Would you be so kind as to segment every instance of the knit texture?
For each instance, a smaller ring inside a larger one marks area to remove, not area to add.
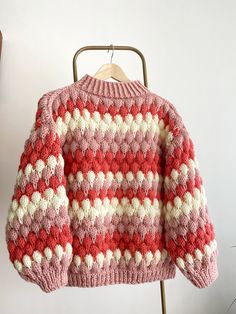
[[[177,267],[189,281],[199,288],[208,287],[218,276],[217,260],[218,250],[213,224],[209,214],[206,196],[193,143],[179,113],[171,102],[151,91],[138,80],[126,82],[104,81],[86,74],[80,80],[72,84],[43,94],[39,100],[33,124],[21,155],[12,198],[9,207],[6,228],[6,239],[10,260],[23,279],[36,284],[46,293],[65,286],[92,287],[113,284],[134,284],[174,278]]]

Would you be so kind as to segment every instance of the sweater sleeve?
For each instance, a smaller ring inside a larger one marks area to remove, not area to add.
[[[69,266],[72,259],[72,237],[69,226],[68,203],[68,199],[66,193],[66,182],[64,172],[64,163],[59,135],[50,110],[50,103],[53,93],[48,93],[43,95],[39,100],[34,122],[29,135],[24,144],[24,148],[20,158],[14,189],[8,211],[8,216],[5,230],[7,246],[10,260],[21,277],[25,280],[36,284],[45,292],[49,292],[66,285],[68,281],[67,272]]]
[[[162,112],[164,124],[163,149],[164,160],[163,165],[163,208],[165,223],[165,234],[166,246],[171,258],[186,278],[193,284],[199,288],[203,288],[209,286],[218,276],[217,260],[218,250],[213,223],[209,215],[208,205],[202,178],[199,169],[199,164],[197,159],[193,142],[185,126],[181,117],[174,106],[169,101],[165,101]]]

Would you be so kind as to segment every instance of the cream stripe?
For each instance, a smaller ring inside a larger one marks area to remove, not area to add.
[[[194,159],[189,159],[188,164],[182,163],[180,166],[179,170],[176,170],[174,167],[172,170],[170,176],[165,176],[164,182],[165,186],[165,188],[167,188],[169,187],[172,180],[176,183],[180,182],[178,181],[180,176],[184,176],[187,180],[188,172],[189,171],[191,170],[193,176],[195,176],[196,172],[196,171],[198,168],[198,161],[196,157]]]
[[[105,260],[109,263],[109,266],[112,259],[113,257],[118,265],[122,256],[120,249],[116,249],[113,253],[111,250],[107,250],[105,256],[101,251],[96,257],[96,261],[93,260],[93,256],[91,254],[87,254],[85,257],[85,261],[86,265],[89,269],[91,269],[95,261],[97,263],[100,268],[102,268]],[[143,256],[140,251],[136,251],[135,254],[134,259],[137,266],[141,263],[142,259],[144,259],[148,267],[150,265],[153,260],[154,260],[156,265],[161,261],[165,261],[168,256],[168,252],[164,249],[161,253],[158,249],[154,254],[150,251],[149,251]],[[131,253],[127,248],[124,252],[124,257],[127,265],[128,265],[132,257]],[[79,255],[75,255],[73,261],[78,269],[81,265],[81,259]]]
[[[64,160],[61,154],[59,154],[58,159],[58,161],[55,156],[51,155],[48,158],[46,164],[43,160],[39,159],[37,160],[34,169],[31,163],[28,163],[25,168],[24,171],[21,168],[18,172],[16,178],[16,182],[19,186],[20,182],[20,181],[23,175],[25,175],[29,181],[29,179],[30,175],[35,172],[37,172],[39,178],[42,178],[42,173],[45,168],[47,168],[52,172],[54,172],[57,165],[60,165],[63,169],[64,167]]]
[[[157,182],[162,181],[162,177],[157,172],[153,173],[152,171],[147,172],[146,176],[142,171],[138,171],[136,177],[131,171],[127,172],[127,174],[126,175],[119,171],[114,174],[113,172],[109,171],[105,174],[105,173],[101,171],[96,174],[92,171],[88,171],[86,175],[84,175],[82,171],[78,171],[74,176],[72,173],[68,174],[68,181],[69,185],[72,185],[76,180],[79,186],[85,180],[89,182],[91,186],[92,187],[94,183],[98,178],[101,184],[103,184],[105,180],[107,185],[109,183],[111,184],[114,180],[120,184],[121,183],[126,179],[129,183],[133,180],[137,180],[140,184],[141,185],[143,180],[147,180],[150,184],[151,185],[153,181]]]
[[[22,224],[23,220],[23,217],[29,214],[32,218],[37,209],[41,209],[45,214],[47,209],[51,207],[55,210],[58,215],[60,206],[68,207],[69,201],[66,192],[65,187],[62,185],[57,188],[57,193],[55,194],[53,189],[49,188],[44,191],[43,197],[42,198],[41,193],[37,192],[37,191],[33,193],[30,200],[26,195],[22,195],[19,202],[15,199],[13,199],[9,207],[8,214],[8,220],[10,223],[13,221],[14,217],[18,217],[19,220]]]
[[[77,127],[82,131],[88,128],[93,131],[99,130],[103,133],[109,131],[113,133],[120,132],[124,134],[129,130],[135,132],[139,131],[145,132],[149,130],[155,134],[166,133],[168,130],[168,128],[164,128],[163,124],[163,120],[159,120],[158,114],[153,115],[149,112],[146,113],[145,117],[139,112],[135,117],[131,114],[129,114],[123,119],[120,114],[115,115],[114,118],[108,113],[105,113],[102,118],[98,110],[91,114],[85,107],[81,115],[78,114],[78,110],[75,109],[71,115],[67,110],[63,121],[61,117],[57,117],[56,123],[58,126],[59,134],[65,135],[68,130],[74,131]]]
[[[200,208],[206,208],[207,202],[207,200],[204,187],[205,186],[201,185],[201,190],[195,187],[194,190],[194,195],[193,195],[189,192],[185,193],[182,200],[178,195],[174,199],[173,205],[172,202],[168,201],[166,205],[163,206],[163,208],[165,215],[167,221],[169,221],[173,218],[174,218],[178,219],[181,215],[185,214],[186,216],[190,215],[191,211],[194,210],[198,213],[199,213]]]
[[[160,217],[162,202],[155,198],[152,205],[149,198],[145,198],[142,205],[138,198],[134,197],[130,203],[129,199],[127,197],[123,197],[119,203],[118,198],[114,197],[110,200],[110,199],[106,197],[102,200],[98,197],[94,201],[94,206],[92,206],[89,199],[84,199],[82,202],[80,207],[77,200],[72,200],[72,207],[69,207],[69,214],[71,219],[74,217],[78,218],[80,222],[85,218],[89,218],[90,220],[94,222],[97,216],[103,218],[106,216],[112,216],[116,214],[121,217],[125,214],[129,216],[136,214],[142,219],[146,216],[152,218],[156,217]]]

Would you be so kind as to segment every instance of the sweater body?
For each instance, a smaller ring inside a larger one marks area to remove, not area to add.
[[[182,119],[171,102],[152,92],[139,81],[120,82],[104,81],[86,74],[78,81],[70,85],[46,93],[39,99],[35,120],[21,155],[14,191],[8,213],[6,228],[6,239],[10,259],[20,276],[27,281],[38,284],[43,291],[48,292],[65,286],[92,287],[113,284],[134,284],[174,278],[177,268],[198,288],[208,287],[218,276],[217,261],[218,250],[213,223],[209,215],[203,182],[192,141]]]

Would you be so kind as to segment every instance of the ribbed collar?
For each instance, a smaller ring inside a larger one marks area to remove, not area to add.
[[[108,81],[99,79],[92,76],[86,73],[81,79],[76,82],[76,85],[79,85],[80,89],[88,92],[95,95],[104,97],[113,98],[130,98],[140,96],[149,93],[151,93],[149,89],[145,86],[138,80],[135,80],[126,82]]]

